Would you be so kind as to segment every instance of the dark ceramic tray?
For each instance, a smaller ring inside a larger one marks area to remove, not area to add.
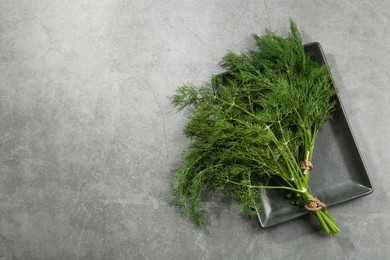
[[[324,126],[319,132],[316,140],[314,153],[312,162],[315,166],[311,173],[309,185],[313,194],[330,206],[334,205],[366,195],[370,194],[373,190],[367,171],[351,130],[341,103],[339,97],[337,97],[338,105],[332,120],[328,120]],[[262,227],[269,227],[308,214],[302,207],[296,206],[291,206],[284,191],[268,189],[262,189],[262,204],[258,211],[258,219]],[[320,44],[316,43],[310,43],[305,45],[305,51],[316,61],[321,64],[327,64],[324,53]],[[229,73],[222,73],[221,77],[228,77]],[[334,86],[333,78],[332,82]]]

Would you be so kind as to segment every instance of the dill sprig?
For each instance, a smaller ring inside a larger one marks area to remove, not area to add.
[[[290,20],[290,32],[285,39],[268,30],[261,36],[253,34],[258,50],[237,54],[229,51],[221,61],[221,66],[229,70],[228,74],[213,76],[214,87],[196,87],[192,85],[180,86],[171,103],[180,110],[190,107],[189,121],[184,130],[185,135],[192,140],[183,155],[183,166],[173,172],[174,176],[173,189],[177,204],[200,226],[204,225],[204,210],[201,205],[201,194],[205,187],[227,193],[239,201],[241,210],[249,216],[256,216],[261,194],[258,189],[270,188],[286,190],[293,204],[303,203],[308,206],[318,207],[315,215],[328,234],[333,235],[340,230],[325,207],[314,202],[308,184],[311,168],[302,168],[302,161],[309,163],[312,158],[316,136],[319,130],[330,116],[335,107],[335,90],[332,85],[328,68],[315,63],[304,51],[301,36],[294,22]]]

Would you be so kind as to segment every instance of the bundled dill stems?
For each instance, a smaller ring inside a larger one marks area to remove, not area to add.
[[[261,194],[260,189],[285,189],[292,204],[303,204],[303,209],[312,212],[328,234],[333,235],[339,232],[339,228],[327,209],[325,204],[315,197],[308,186],[310,171],[313,167],[311,163],[317,133],[335,109],[335,90],[332,85],[328,68],[317,64],[304,51],[301,36],[294,22],[290,21],[291,31],[285,39],[268,30],[262,36],[252,35],[259,50],[238,54],[230,52],[223,58],[221,65],[230,71],[228,76],[217,76],[213,78],[216,88],[187,85],[179,87],[171,103],[180,110],[190,107],[189,121],[184,130],[185,135],[191,139],[189,146],[183,154],[183,166],[175,171],[173,189],[177,204],[200,226],[204,225],[204,210],[201,205],[201,193],[206,188],[227,193],[239,201],[241,209],[249,216],[256,216]]]

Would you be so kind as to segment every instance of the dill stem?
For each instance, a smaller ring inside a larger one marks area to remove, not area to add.
[[[266,186],[248,185],[244,184],[228,180],[226,181],[228,182],[237,185],[244,186],[250,188],[267,189],[282,189],[294,191],[300,193],[304,193],[307,191],[303,190],[299,190],[297,189],[284,186]]]
[[[331,220],[326,213],[327,211],[326,212],[322,211],[321,211],[323,214],[323,218],[326,222],[329,228],[331,228],[333,232],[336,231],[340,230],[339,229],[336,225],[333,219],[333,221],[332,222],[333,217]]]
[[[254,118],[256,118],[256,117],[255,115],[244,108],[243,108],[240,106],[234,103],[233,102],[233,106],[239,109],[243,112]]]
[[[314,151],[314,146],[316,138],[318,131],[316,128],[313,132],[312,137],[309,143],[310,144],[305,144],[306,147],[308,147],[307,150],[304,151],[304,154],[308,154],[306,153],[309,152],[309,161],[312,161],[312,159]],[[306,185],[308,185],[308,182],[310,177],[310,173],[311,171],[309,170],[304,177],[304,182],[305,180]]]
[[[323,218],[321,211],[317,213],[316,216],[316,217],[326,232],[330,235],[332,234],[328,226]]]
[[[336,235],[340,230],[336,222],[329,212],[325,209],[323,209],[315,213],[315,215],[317,219],[320,223],[326,232],[330,235]],[[311,194],[309,192],[305,192],[303,198],[306,205],[310,205],[310,200],[309,202],[308,198]]]
[[[294,168],[295,168],[294,165],[295,160],[293,155],[289,149],[287,145],[286,144],[288,157],[283,151],[282,154],[282,155],[287,165],[289,171],[293,177],[293,181],[296,187],[302,187],[302,183],[299,176],[299,172],[295,171]],[[270,132],[275,143],[277,143],[279,142],[273,131],[269,128],[267,128],[269,132]],[[271,152],[274,157],[276,157],[275,156],[271,149],[270,150]],[[279,124],[281,123],[278,120]]]

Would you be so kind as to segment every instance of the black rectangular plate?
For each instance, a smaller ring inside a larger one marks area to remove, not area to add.
[[[333,119],[327,121],[323,128],[319,132],[316,140],[313,158],[314,169],[311,172],[309,185],[313,194],[330,206],[334,205],[366,195],[370,194],[373,190],[363,159],[356,143],[348,122],[339,97],[337,97],[338,104]],[[269,227],[308,214],[301,206],[291,206],[285,192],[280,190],[265,189],[260,191],[262,194],[262,202],[261,206],[258,210],[258,218],[259,222],[262,227]],[[319,43],[315,42],[305,45],[305,50],[314,60],[320,64],[327,64],[324,53]],[[228,77],[228,72],[220,75]],[[332,83],[334,86],[334,81],[332,78]]]

